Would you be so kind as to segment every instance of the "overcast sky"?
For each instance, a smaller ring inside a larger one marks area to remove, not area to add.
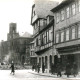
[[[0,41],[3,40],[7,40],[7,34],[9,31],[9,23],[13,22],[16,23],[17,23],[17,30],[21,35],[22,33],[23,32],[28,32],[32,34],[33,34],[33,29],[31,25],[30,26],[31,16],[31,10],[33,2],[33,0],[0,0]],[[61,0],[56,0],[59,1]]]

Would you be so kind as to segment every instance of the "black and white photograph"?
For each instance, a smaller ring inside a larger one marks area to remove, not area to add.
[[[80,0],[0,0],[0,80],[80,80]]]

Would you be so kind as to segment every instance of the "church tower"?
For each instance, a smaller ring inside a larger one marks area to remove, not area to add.
[[[9,32],[7,36],[7,40],[11,40],[19,37],[19,33],[17,33],[16,24],[17,23],[10,23],[9,26]]]

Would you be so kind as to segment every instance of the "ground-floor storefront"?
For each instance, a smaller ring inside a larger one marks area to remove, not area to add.
[[[63,70],[67,69],[66,68],[66,66],[68,63],[72,66],[75,62],[76,63],[78,67],[78,71],[80,71],[80,54],[70,54],[66,55],[61,55],[60,58],[60,62]]]
[[[76,64],[78,67],[78,71],[80,71],[80,46],[78,45],[74,45],[76,46],[71,46],[60,48],[57,49],[57,51],[60,56],[60,63],[62,67],[63,71],[64,69],[65,71],[66,65],[69,63],[72,67],[73,63],[77,63]]]
[[[42,65],[44,62],[45,70],[46,74],[48,71],[48,74],[51,70],[51,64],[55,62],[54,61],[53,49],[49,49],[47,50],[46,51],[41,53],[41,54],[37,56],[37,63],[41,64],[40,65],[40,69],[42,72]]]
[[[30,64],[31,66],[36,65],[37,65],[37,57],[30,57]]]

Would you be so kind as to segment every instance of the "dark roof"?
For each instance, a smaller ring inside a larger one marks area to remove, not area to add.
[[[75,0],[63,0],[60,4],[51,10],[53,12],[55,12],[60,9],[64,7],[74,1]]]
[[[39,19],[40,18],[44,18],[48,15],[53,15],[53,14],[50,10],[59,4],[58,3],[57,1],[44,0],[36,0],[34,1],[35,7],[35,12]]]

